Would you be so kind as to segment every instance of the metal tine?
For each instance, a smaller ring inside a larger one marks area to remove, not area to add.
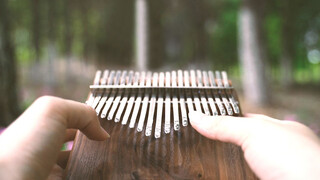
[[[102,110],[103,107],[109,96],[109,94],[111,90],[109,89],[107,89],[104,94],[97,107],[96,110],[97,115],[99,115],[101,110]],[[115,71],[111,71],[109,75],[107,85],[112,85],[114,81],[113,80],[115,75]]]
[[[142,104],[142,107],[139,120],[137,128],[137,131],[140,132],[143,130],[144,123],[146,115],[149,102],[150,93],[150,89],[146,89]],[[147,73],[146,82],[146,86],[151,86],[151,79],[152,73],[150,72]]]
[[[194,110],[194,108],[192,100],[192,95],[191,90],[187,89],[185,90],[187,103],[188,111],[189,112],[195,111]],[[190,87],[190,82],[189,73],[188,71],[184,71],[184,81],[185,87]]]
[[[125,107],[126,106],[129,95],[130,90],[129,89],[125,89],[124,92],[124,94],[121,100],[120,105],[116,114],[115,118],[115,122],[119,122],[121,118],[121,116]],[[134,73],[135,72],[131,71],[130,70],[128,80],[126,86],[131,86],[132,84]]]
[[[111,89],[111,91],[108,99],[107,100],[101,115],[101,118],[105,118],[107,114],[107,113],[109,110],[115,97],[118,90],[116,89]],[[114,83],[109,85],[119,85],[121,73],[121,71],[117,71],[115,78],[111,78],[116,80],[111,81]],[[112,119],[107,119],[110,120]]]
[[[219,90],[220,93],[219,93],[227,110],[228,115],[233,115],[233,110],[230,105],[225,93],[223,90]],[[216,71],[216,75],[217,83],[219,88],[223,88],[224,87],[223,85],[220,71]]]
[[[132,128],[135,126],[136,119],[139,111],[142,99],[144,92],[142,89],[139,89],[138,95],[136,99],[134,108],[131,118],[130,122],[129,127]],[[139,87],[140,85],[141,87],[145,85],[145,72],[141,72],[140,81]]]
[[[202,112],[201,106],[200,103],[198,90],[193,90],[193,98],[195,106],[197,111]],[[191,81],[191,86],[193,87],[197,87],[197,85],[195,71],[193,70],[190,71]]]
[[[99,85],[101,74],[102,73],[100,70],[95,73],[95,77],[93,83],[95,85]],[[90,94],[90,95],[87,102],[86,103],[87,105],[91,106],[94,100],[95,96],[95,91],[92,91]]]
[[[171,93],[168,88],[167,88],[165,92],[166,96],[165,101],[165,132],[166,134],[170,133],[170,127],[171,129],[170,124],[171,112],[171,100],[170,93]],[[166,87],[170,87],[171,85],[171,77],[170,72],[166,72],[166,76],[165,85]]]
[[[152,132],[152,127],[154,119],[155,109],[156,103],[157,91],[156,89],[152,89],[152,96],[150,102],[149,112],[148,117],[146,128],[145,134],[146,136],[150,136]],[[152,85],[153,87],[157,87],[158,85],[158,73],[154,73],[153,76]]]
[[[179,93],[180,99],[179,99],[181,111],[182,123],[183,126],[187,126],[188,125],[188,121],[186,109],[185,103],[184,92],[180,89],[179,88]],[[183,74],[182,70],[178,70],[178,87],[180,88],[184,87],[183,78]]]
[[[179,108],[178,103],[177,92],[172,92],[173,95],[172,99],[173,113],[174,129],[176,131],[180,129],[179,118]],[[172,77],[171,81],[172,80],[171,84],[172,82],[172,87],[177,87],[177,75],[176,71],[172,71],[171,77]],[[177,90],[172,90],[175,91]]]
[[[119,89],[116,97],[113,102],[112,108],[111,109],[108,115],[108,118],[106,119],[112,119],[120,103],[120,101],[124,92],[124,91],[123,87],[122,89]],[[121,86],[125,87],[127,74],[127,71],[123,71],[120,79],[120,86]],[[116,118],[115,120],[117,122],[118,122]]]
[[[133,107],[133,103],[134,104],[137,91],[136,89],[132,89],[131,92],[131,93],[127,106],[126,111],[123,117],[122,124],[127,124],[127,122],[131,113]],[[134,81],[133,85],[136,86],[138,86],[139,82],[139,78],[140,74],[139,72],[135,72]]]
[[[99,102],[102,96],[105,92],[105,90],[101,91],[99,91],[97,92],[93,102],[91,106],[94,110],[95,109]],[[102,85],[106,85],[108,78],[109,71],[107,70],[105,70],[101,79],[100,84]]]
[[[210,115],[210,113],[206,97],[205,91],[203,90],[199,90],[201,102],[203,108],[206,115]],[[199,70],[197,70],[197,79],[198,87],[201,88],[203,87],[203,83],[202,72]]]
[[[163,96],[163,89],[159,89],[157,104],[157,114],[156,119],[155,134],[155,138],[160,138],[161,134],[161,125],[162,119],[163,105],[164,101]],[[160,72],[159,79],[159,87],[164,87],[164,78],[165,80],[164,73],[162,72]]]
[[[212,97],[212,93],[208,90],[206,90],[206,94],[208,99],[209,105],[214,116],[217,116],[218,114],[218,112],[215,105],[214,101]],[[203,75],[204,87],[208,87],[210,86],[208,77],[208,73],[205,71],[203,71]]]
[[[215,102],[216,102],[221,115],[226,115],[226,111],[219,96],[217,94],[219,93],[215,91],[217,90],[213,90],[212,92],[214,96]],[[212,71],[209,71],[209,82],[212,87],[217,87],[217,85],[215,81],[214,75]]]
[[[232,105],[232,106],[234,110],[235,114],[239,114],[240,112],[240,108],[239,110],[238,104],[235,99],[233,95],[232,94],[232,90],[225,90],[228,92],[226,93],[231,105]],[[231,87],[230,86],[228,79],[227,73],[224,71],[222,71],[222,77],[224,84],[225,87],[227,88]]]

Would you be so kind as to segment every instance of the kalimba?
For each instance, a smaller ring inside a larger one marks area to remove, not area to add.
[[[93,83],[90,87],[90,93],[86,103],[94,109],[100,118],[100,124],[110,133],[111,138],[104,142],[98,142],[87,139],[83,134],[78,132],[70,159],[68,163],[66,174],[67,179],[256,179],[244,160],[242,150],[234,145],[210,140],[197,133],[189,124],[188,112],[199,111],[212,116],[224,115],[241,116],[241,110],[236,93],[225,71],[192,71],[153,72],[115,71],[106,70],[102,72],[97,70]]]

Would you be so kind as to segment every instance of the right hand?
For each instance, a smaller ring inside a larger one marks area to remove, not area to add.
[[[320,142],[317,136],[307,127],[299,123],[290,121],[281,121],[262,115],[255,115],[251,114],[246,117],[216,116],[208,116],[198,112],[192,112],[189,114],[191,124],[199,133],[209,138],[226,142],[230,142],[240,146],[244,152],[244,156],[250,167],[260,179],[291,179],[320,179]]]

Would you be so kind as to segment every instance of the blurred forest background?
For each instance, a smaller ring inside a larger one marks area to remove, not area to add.
[[[40,95],[52,95],[84,102],[96,69],[129,69],[161,71],[194,68],[218,70],[227,70],[240,96],[240,102],[244,112],[263,113],[276,118],[300,121],[311,127],[316,133],[320,133],[320,57],[320,0],[303,1],[299,0],[135,0],[53,0],[0,0],[0,126],[6,126],[11,122]]]

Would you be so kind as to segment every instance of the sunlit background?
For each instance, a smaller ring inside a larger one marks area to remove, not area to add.
[[[52,95],[84,102],[87,96],[96,70],[113,69],[165,71],[183,69],[226,70],[240,97],[240,104],[244,112],[261,113],[277,118],[303,122],[320,135],[320,45],[320,0],[303,1],[299,0],[159,0],[52,0],[0,0],[0,126],[5,127],[11,122],[39,96]]]

